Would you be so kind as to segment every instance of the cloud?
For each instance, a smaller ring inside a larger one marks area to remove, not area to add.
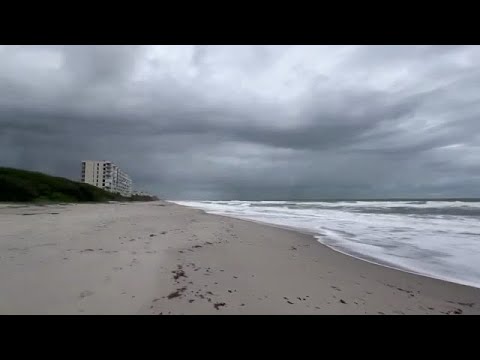
[[[430,196],[478,196],[480,130],[478,88],[480,72],[477,68],[480,52],[479,46],[198,46],[0,46],[0,165],[44,171],[78,180],[80,160],[90,158],[112,159],[130,173],[137,186],[169,198],[287,198]]]

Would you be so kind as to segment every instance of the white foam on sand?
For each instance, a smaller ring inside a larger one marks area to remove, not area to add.
[[[316,234],[316,238],[322,243],[338,251],[369,261],[453,282],[480,288],[480,218],[477,213],[480,208],[480,202],[444,201],[377,201],[302,202],[282,201],[205,201],[201,202],[181,201],[172,201],[178,204],[205,210],[205,212],[261,222],[307,231]],[[364,211],[371,208],[372,212]]]

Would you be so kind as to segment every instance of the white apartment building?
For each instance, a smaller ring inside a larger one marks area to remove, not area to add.
[[[131,196],[132,192],[132,179],[116,165],[110,161],[84,160],[82,164],[81,181],[90,184],[108,191],[120,193],[123,196]]]

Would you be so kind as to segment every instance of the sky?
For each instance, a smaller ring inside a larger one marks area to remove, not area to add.
[[[112,160],[132,177],[135,188],[154,193],[165,199],[297,199],[419,197],[480,197],[480,46],[259,46],[210,46],[206,45],[152,46],[0,46],[0,165],[38,171],[79,180],[82,159]]]

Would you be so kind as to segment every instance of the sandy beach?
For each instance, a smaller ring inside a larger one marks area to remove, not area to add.
[[[40,206],[0,204],[0,314],[151,314],[158,315],[181,314],[480,314],[480,289],[442,281],[387,268],[350,257],[323,246],[311,236],[293,231],[215,215],[170,203],[160,201],[147,203],[81,204]]]

